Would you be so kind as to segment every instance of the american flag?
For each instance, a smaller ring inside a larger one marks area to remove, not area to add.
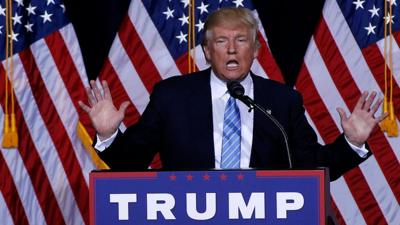
[[[393,78],[395,114],[396,123],[399,123],[400,94],[399,90],[400,74],[400,35],[399,31],[400,25],[400,13],[396,0],[392,0],[393,13],[392,17],[385,14],[384,3],[390,4],[390,0],[326,0],[320,22],[311,40],[295,87],[303,94],[304,102],[309,118],[318,134],[321,143],[329,143],[341,132],[340,119],[335,107],[341,107],[349,111],[353,109],[363,90],[376,91],[383,97],[385,83],[384,78],[384,67],[390,65],[384,61],[384,23],[392,22],[393,28]],[[373,224],[389,224],[396,225],[400,224],[400,209],[399,205],[400,195],[400,137],[388,137],[377,128],[368,142],[373,156],[359,166],[331,184],[331,194],[338,221],[342,224],[354,225]]]
[[[79,118],[85,126],[90,121],[78,108],[77,102],[87,98],[83,87],[88,86],[87,78],[80,50],[74,30],[70,22],[65,18],[65,6],[58,0],[13,0],[11,14],[13,31],[10,35],[13,43],[15,53],[12,57],[14,65],[13,90],[8,92],[15,95],[15,110],[19,140],[19,147],[15,149],[5,149],[0,146],[0,224],[89,224],[88,183],[88,174],[95,167],[89,154],[76,134]],[[0,56],[2,63],[0,67],[0,97],[1,101],[0,116],[0,140],[3,139],[5,80],[12,77],[5,78],[5,72],[6,14],[8,14],[5,0],[0,0]],[[93,134],[92,128],[88,133]]]
[[[171,76],[186,74],[188,70],[188,48],[189,12],[192,0],[164,0],[152,1],[132,0],[128,12],[114,41],[107,60],[97,80],[108,80],[115,104],[119,106],[122,102],[128,100],[132,103],[121,126],[122,131],[127,126],[134,124],[138,119],[148,103],[150,94],[155,83]],[[205,18],[213,11],[221,7],[246,7],[252,10],[257,17],[257,13],[250,0],[222,0],[218,1],[204,0],[195,0],[193,5],[195,12],[194,22],[196,46],[190,53],[196,60],[197,69],[203,69],[208,68],[200,45]],[[261,53],[253,65],[253,71],[261,75],[283,82],[283,78],[267,46],[266,37],[261,24],[259,24],[260,31],[259,35],[262,46]]]

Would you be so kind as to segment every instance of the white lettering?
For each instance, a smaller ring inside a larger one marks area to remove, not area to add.
[[[206,220],[210,219],[214,217],[216,212],[216,193],[206,193],[206,203],[205,212],[201,213],[197,211],[197,202],[196,193],[187,193],[186,196],[187,211],[187,215],[191,218],[195,220]]]
[[[302,194],[297,192],[278,192],[276,193],[277,211],[277,218],[280,219],[286,219],[287,217],[287,211],[291,210],[292,211],[301,209],[304,205],[304,198]]]
[[[121,220],[129,220],[129,209],[128,204],[130,203],[134,203],[137,201],[137,197],[136,194],[110,194],[110,203],[117,203],[118,205],[118,219]]]
[[[253,192],[255,193],[251,193],[248,204],[246,205],[245,201],[244,201],[242,193],[229,193],[229,219],[239,219],[239,211],[241,214],[243,219],[251,219],[253,212],[255,212],[255,218],[258,219],[264,219],[265,217],[265,193],[259,192]]]
[[[176,219],[171,210],[174,208],[175,204],[175,198],[170,194],[165,193],[159,194],[147,194],[147,219],[150,220],[157,220],[157,212],[160,212],[166,220],[172,220]]]

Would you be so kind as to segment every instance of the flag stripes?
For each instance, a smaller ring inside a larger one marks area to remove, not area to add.
[[[379,96],[383,96],[384,87],[383,72],[384,65],[382,40],[363,49],[360,49],[350,30],[338,4],[335,0],[327,0],[324,7],[323,16],[309,45],[305,59],[305,63],[302,68],[295,87],[303,94],[304,104],[320,135],[327,144],[339,131],[340,126],[338,113],[335,111],[335,107],[343,107],[348,113],[353,108],[362,91],[377,91]],[[375,129],[368,143],[374,155],[357,168],[347,173],[341,178],[331,184],[331,192],[340,224],[395,224],[400,220],[399,209],[400,179],[398,175],[400,171],[399,162],[399,138],[387,138],[379,129]],[[395,78],[395,91],[394,96],[398,96],[398,83]],[[393,50],[395,56],[400,53],[396,43]],[[400,71],[396,71],[400,67],[394,66],[395,77]],[[399,105],[397,97],[395,104]],[[381,108],[377,114],[381,114]]]
[[[82,116],[82,121],[93,134],[93,128],[89,127],[89,118],[78,108],[77,101],[87,99],[84,87],[88,85],[80,51],[72,26],[68,25],[44,39],[38,40],[32,45],[14,56],[14,90],[16,98],[16,111],[18,131],[20,135],[19,146],[18,150],[9,150],[1,149],[0,158],[2,179],[0,186],[2,198],[7,207],[0,209],[0,216],[8,212],[14,224],[89,224],[88,185],[88,173],[95,168],[89,154],[77,137],[76,130],[79,117]],[[1,65],[0,70],[0,85],[4,85],[5,72]],[[0,88],[0,96],[4,98],[5,90]],[[0,109],[0,121],[3,121],[4,115]],[[2,101],[2,109],[5,103]]]

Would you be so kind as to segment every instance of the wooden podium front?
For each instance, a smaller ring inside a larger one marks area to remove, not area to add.
[[[313,169],[311,170],[223,170],[201,171],[173,171],[151,172],[91,172],[90,177],[90,212],[92,225],[115,225],[124,224],[139,225],[152,224],[162,225],[166,224],[187,225],[197,224],[208,225],[264,225],[269,224],[277,225],[281,224],[290,225],[325,225],[329,203],[329,184],[326,169]]]

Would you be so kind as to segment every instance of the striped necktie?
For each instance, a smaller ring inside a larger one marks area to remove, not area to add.
[[[234,98],[230,97],[225,108],[224,116],[223,133],[222,147],[221,160],[221,169],[229,169],[240,168],[240,163],[241,141],[241,128],[240,113],[238,107]]]

